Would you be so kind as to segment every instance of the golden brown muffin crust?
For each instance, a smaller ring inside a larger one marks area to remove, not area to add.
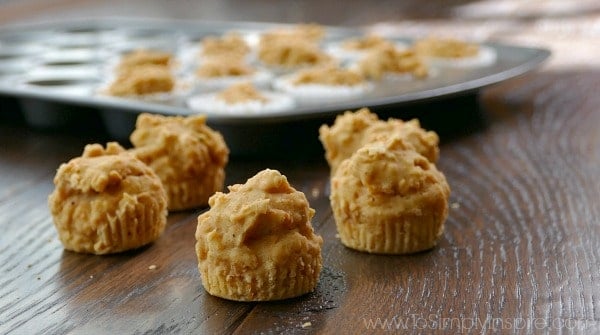
[[[210,210],[199,216],[196,234],[196,249],[204,287],[211,294],[234,300],[250,301],[283,299],[300,295],[313,290],[316,285],[321,268],[321,252],[322,238],[315,234],[310,221],[314,215],[314,210],[310,208],[305,195],[290,186],[286,177],[275,170],[265,169],[244,183],[230,186],[227,194],[219,192],[209,199]]]
[[[254,68],[247,64],[241,59],[226,57],[213,57],[215,58],[210,58],[203,61],[196,71],[197,76],[205,78],[212,78],[230,76],[237,76],[235,77],[251,75],[256,72]]]
[[[361,147],[372,141],[392,136],[400,136],[417,151],[435,164],[439,156],[439,137],[435,132],[423,130],[417,118],[406,122],[398,119],[391,118],[386,121],[381,120],[367,108],[362,108],[355,112],[349,111],[337,116],[332,126],[322,125],[319,130],[319,138],[325,149],[325,156],[333,174],[343,160],[348,158]]]
[[[150,166],[157,174],[165,186],[167,192],[169,204],[169,210],[179,210],[207,206],[208,198],[215,192],[222,189],[225,176],[224,168],[228,162],[229,150],[221,134],[206,125],[206,115],[195,115],[186,117],[180,116],[165,116],[143,113],[138,116],[136,128],[131,135],[130,139],[134,147],[131,151],[134,155]]]
[[[171,53],[157,50],[140,49],[136,49],[122,56],[119,62],[118,69],[119,71],[124,70],[128,70],[134,67],[142,65],[157,65],[166,67],[172,64],[172,59],[173,57]]]
[[[107,93],[114,96],[131,96],[158,93],[164,93],[171,92],[175,86],[175,78],[171,72],[167,67],[159,65],[151,65],[139,65],[119,72],[116,78],[108,88]]]
[[[203,39],[201,43],[202,47],[201,51],[201,55],[207,57],[233,57],[242,58],[251,51],[250,47],[240,34],[232,32],[220,37],[213,36],[209,36]]]
[[[415,151],[401,137],[393,137],[383,141],[378,141],[367,144],[342,163],[332,178],[331,203],[339,234],[343,244],[353,249],[376,253],[392,253],[399,254],[415,252],[432,248],[437,242],[443,231],[443,226],[448,214],[448,201],[450,189],[444,176],[430,161]]]
[[[324,66],[317,66],[303,70],[299,70],[293,82],[294,85],[310,84],[319,84],[337,86],[341,86],[346,85],[350,86],[362,84],[366,81],[361,75],[353,71],[343,69],[337,66],[329,65]]]
[[[216,94],[216,97],[221,100],[229,104],[241,103],[249,101],[259,101],[264,102],[268,101],[267,97],[265,96],[250,83],[248,82],[243,82],[232,85]]]
[[[402,50],[398,50],[392,45],[382,45],[371,50],[358,64],[358,70],[364,77],[377,80],[381,79],[384,75],[389,73],[394,74],[409,74],[416,78],[424,78],[428,76],[429,70],[427,66],[415,51],[410,49]]]
[[[393,46],[392,42],[383,38],[383,37],[376,35],[368,35],[360,38],[350,39],[342,43],[342,48],[349,50],[357,50],[361,51],[383,46]]]
[[[414,44],[414,49],[419,55],[427,56],[449,58],[459,58],[472,57],[477,55],[479,51],[479,46],[475,44],[451,38],[428,37],[423,39],[417,40]]]
[[[322,51],[318,45],[310,41],[300,38],[294,38],[260,40],[258,55],[259,60],[270,66],[276,66],[286,68],[294,68],[304,66],[313,66],[326,64],[332,62],[332,58]]]

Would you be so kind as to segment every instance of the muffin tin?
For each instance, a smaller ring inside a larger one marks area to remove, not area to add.
[[[108,134],[118,140],[127,139],[134,127],[137,115],[143,111],[170,115],[188,115],[195,112],[187,108],[186,99],[197,92],[192,89],[184,96],[164,101],[119,98],[98,94],[99,90],[112,75],[110,65],[125,52],[140,48],[164,50],[174,53],[181,62],[178,74],[182,76],[193,74],[193,52],[205,36],[218,36],[235,30],[249,41],[257,41],[261,33],[276,28],[294,27],[287,24],[243,22],[207,22],[171,20],[125,19],[91,19],[18,25],[0,28],[0,96],[18,98],[24,118],[31,126],[44,128],[69,125],[85,127],[82,113],[99,113]],[[292,110],[274,114],[207,114],[207,123],[223,133],[233,154],[252,154],[265,151],[275,141],[284,146],[298,140],[281,136],[304,136],[287,131],[311,121],[329,119],[342,111],[367,106],[401,107],[405,104],[466,93],[520,75],[533,69],[549,56],[548,50],[491,43],[486,43],[497,55],[496,62],[490,66],[462,69],[442,69],[432,78],[403,82],[385,81],[375,82],[372,90],[363,95],[336,100],[300,99]],[[338,27],[326,27],[324,47],[352,37],[357,37],[366,34],[364,30]],[[410,38],[397,38],[396,43],[410,44]],[[304,135],[316,137],[315,133]],[[275,134],[268,134],[269,129]]]

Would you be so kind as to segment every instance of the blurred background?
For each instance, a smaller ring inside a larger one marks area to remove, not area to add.
[[[489,40],[550,48],[553,52],[552,64],[560,66],[587,66],[600,64],[600,56],[590,64],[590,58],[581,55],[600,54],[600,0],[481,0],[477,1],[461,0],[445,0],[429,1],[415,0],[401,1],[335,0],[331,1],[313,0],[306,1],[288,0],[279,1],[265,0],[133,0],[125,1],[109,0],[105,1],[79,0],[0,0],[0,25],[91,17],[124,16],[195,20],[280,22],[287,23],[311,22],[328,25],[351,26],[367,26],[381,34],[413,37],[438,33],[450,34],[474,40]]]
[[[122,0],[0,0],[0,29],[21,24],[91,18],[130,17],[202,21],[243,21],[293,23],[311,23],[348,27],[360,27],[386,37],[400,37],[417,38],[429,35],[442,35],[465,40],[494,42],[549,49],[552,55],[540,68],[538,73],[560,80],[566,76],[596,76],[600,65],[600,57],[600,0],[409,0],[400,1],[392,0],[334,0],[330,1],[316,0],[299,1],[295,0]],[[520,102],[520,97],[514,96],[515,85],[520,86],[519,78],[507,83],[497,84],[480,91],[476,98],[489,102],[499,95]],[[478,103],[458,101],[456,109],[463,110],[465,105],[478,109]],[[424,106],[425,109],[450,109],[444,101],[444,106]],[[463,129],[465,120],[456,120],[457,124]],[[436,128],[436,124],[430,124],[424,119],[425,126]],[[414,115],[421,115],[421,111],[415,108]],[[467,119],[472,119],[471,114],[465,114]]]
[[[4,9],[0,17],[2,21],[49,19],[79,16],[84,8],[91,16],[118,15],[173,18],[182,19],[241,20],[290,22],[311,21],[324,24],[364,25],[386,20],[398,20],[415,17],[439,17],[448,16],[453,9],[472,2],[467,0],[421,1],[322,1],[316,0],[302,1],[292,0],[276,1],[268,0],[264,1],[256,0],[245,1],[241,0],[202,0],[198,1],[188,0],[156,0],[146,1],[138,0],[128,1],[54,0],[50,1],[30,0],[21,1],[11,0],[3,0]],[[419,7],[414,5],[420,2]]]
[[[383,1],[347,1],[335,0],[331,1],[313,0],[304,1],[292,0],[275,1],[269,0],[196,0],[129,0],[125,1],[109,0],[105,1],[91,0],[0,0],[1,9],[0,20],[3,23],[25,20],[44,20],[80,16],[84,10],[88,16],[104,16],[108,15],[157,17],[186,19],[274,21],[285,22],[312,21],[323,24],[364,25],[384,21],[395,21],[414,18],[427,19],[454,17],[483,20],[493,18],[528,20],[541,16],[577,16],[592,14],[600,10],[600,2],[595,0],[485,0],[481,1],[455,0],[419,1],[411,0],[397,1],[393,0]]]

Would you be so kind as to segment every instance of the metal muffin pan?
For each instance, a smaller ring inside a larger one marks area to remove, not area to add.
[[[85,128],[85,113],[98,112],[109,134],[117,140],[127,139],[134,127],[137,115],[143,111],[167,115],[187,115],[195,113],[186,106],[185,99],[198,91],[192,90],[186,95],[164,101],[119,98],[98,94],[98,90],[107,83],[111,75],[111,64],[126,52],[141,48],[172,52],[180,60],[179,79],[193,73],[194,60],[189,57],[204,37],[221,35],[233,30],[255,41],[262,32],[276,28],[293,27],[291,24],[241,22],[219,22],[113,18],[101,19],[62,21],[0,27],[0,95],[18,98],[24,118],[31,126],[47,128],[69,125]],[[318,123],[332,120],[335,115],[346,110],[368,107],[401,108],[409,104],[473,92],[485,86],[503,81],[533,70],[550,55],[548,50],[491,43],[484,43],[496,52],[497,58],[493,65],[468,69],[443,69],[432,78],[407,82],[382,81],[375,83],[374,89],[364,95],[338,100],[301,99],[294,109],[277,114],[219,115],[211,114],[207,116],[207,124],[223,133],[233,154],[253,154],[271,150],[287,149],[293,143],[300,142],[297,136],[317,136],[315,127]],[[326,26],[325,45],[365,34],[364,30]],[[295,130],[308,125],[316,133],[304,134]],[[397,42],[410,43],[409,38],[398,38]]]

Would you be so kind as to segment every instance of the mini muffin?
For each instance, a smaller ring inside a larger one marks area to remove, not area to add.
[[[325,49],[331,54],[338,57],[349,60],[357,60],[366,55],[371,50],[386,46],[395,47],[399,49],[403,49],[407,46],[402,43],[389,40],[377,35],[372,34],[363,36],[356,38],[351,38],[337,42],[331,43]]]
[[[203,286],[209,294],[227,299],[241,301],[264,301],[285,299],[299,296],[315,290],[322,266],[321,248],[323,239],[314,232],[310,221],[316,212],[311,208],[304,194],[291,187],[286,178],[279,171],[267,169],[260,172],[243,184],[231,185],[227,194],[219,192],[209,199],[210,210],[199,215],[196,233],[196,250]]]
[[[229,56],[216,57],[208,58],[202,61],[196,70],[197,86],[202,89],[220,89],[244,81],[248,81],[258,86],[268,86],[272,76],[269,72],[257,69],[246,62],[242,59]]]
[[[319,84],[335,86],[352,86],[361,84],[365,82],[364,78],[354,72],[335,66],[328,65],[330,66],[316,67],[300,71],[299,71],[293,83],[294,85],[313,84]]]
[[[320,48],[319,45],[307,39],[289,37],[291,38],[276,38],[264,39],[259,43],[258,52],[258,59],[266,66],[277,71],[293,71],[302,68],[330,63],[334,60]]]
[[[371,253],[396,254],[405,254],[426,250],[434,247],[441,236],[448,213],[448,201],[450,189],[443,174],[437,170],[436,166],[423,156],[416,152],[399,137],[393,137],[383,141],[378,141],[367,144],[342,163],[332,178],[330,199],[338,232],[342,243],[350,248]]]
[[[415,78],[420,79],[426,78],[431,74],[426,64],[414,50],[408,49],[400,50],[392,45],[381,45],[368,52],[356,65],[357,70],[365,77],[373,80],[390,79],[411,79]]]
[[[220,91],[196,95],[192,96],[187,99],[187,104],[192,110],[207,114],[226,114],[247,115],[258,114],[263,115],[280,113],[291,110],[295,104],[293,98],[285,94],[260,90],[250,82],[241,82],[232,85]]]
[[[83,253],[102,254],[116,253],[137,248],[155,241],[164,231],[167,217],[167,198],[159,177],[146,165],[132,155],[128,154],[125,149],[115,142],[109,142],[105,149],[99,144],[91,144],[86,146],[82,155],[60,166],[54,178],[55,189],[48,198],[48,203],[59,238],[65,249]]]
[[[196,71],[196,75],[203,78],[213,78],[218,77],[233,76],[237,77],[242,76],[248,76],[254,73],[256,70],[248,64],[242,60],[237,58],[232,58],[228,56],[218,57],[210,58],[201,63],[201,64]]]
[[[242,82],[231,86],[224,90],[218,93],[218,98],[227,103],[231,104],[248,102],[249,101],[256,101],[265,102],[269,100],[264,94],[257,90],[255,86],[250,83],[246,82]]]
[[[463,58],[476,56],[479,51],[479,47],[475,44],[451,38],[441,38],[429,37],[415,41],[414,48],[417,53],[428,56],[447,58]]]
[[[356,98],[369,91],[373,87],[366,79],[356,72],[336,66],[332,64],[328,64],[323,66],[316,66],[301,70],[291,74],[280,77],[274,81],[273,86],[277,89],[292,95],[297,98],[316,99],[327,99]]]
[[[357,38],[349,39],[343,42],[342,45],[345,49],[350,50],[357,50],[362,51],[367,50],[384,45],[395,45],[391,41],[377,35],[369,35]]]
[[[427,158],[430,162],[435,163],[439,156],[439,137],[435,132],[424,130],[416,118],[407,122],[391,118],[386,121],[381,120],[367,108],[363,108],[355,112],[349,111],[337,116],[332,126],[322,125],[319,130],[319,138],[325,150],[325,156],[333,174],[343,160],[347,159],[362,146],[375,140],[394,135],[402,137],[416,151]]]
[[[119,71],[116,77],[111,83],[107,89],[107,93],[113,96],[126,97],[141,96],[162,93],[169,93],[174,90],[176,82],[175,78],[168,67],[152,64],[144,64],[135,66]]]
[[[140,49],[136,49],[122,56],[119,60],[117,70],[120,71],[124,70],[128,70],[134,67],[144,65],[155,65],[167,67],[173,64],[173,55],[168,52],[157,50]]]
[[[216,192],[222,190],[225,176],[224,169],[228,161],[229,150],[221,134],[213,130],[206,125],[206,116],[200,115],[186,117],[178,116],[165,116],[143,113],[138,116],[135,129],[131,135],[130,140],[134,147],[130,152],[153,169],[160,178],[166,190],[168,201],[168,209],[173,211],[207,206],[208,198]]]
[[[326,35],[325,27],[315,23],[303,23],[285,28],[277,28],[264,32],[261,37],[261,42],[271,43],[274,40],[300,39],[316,43],[320,42]]]
[[[200,53],[202,57],[221,57],[238,58],[242,59],[250,53],[251,49],[247,42],[237,33],[231,32],[219,37],[215,36],[210,36],[206,37],[202,40]]]
[[[494,63],[496,59],[496,53],[493,48],[452,38],[427,37],[414,42],[414,51],[432,65],[446,67],[467,68],[488,66]]]

